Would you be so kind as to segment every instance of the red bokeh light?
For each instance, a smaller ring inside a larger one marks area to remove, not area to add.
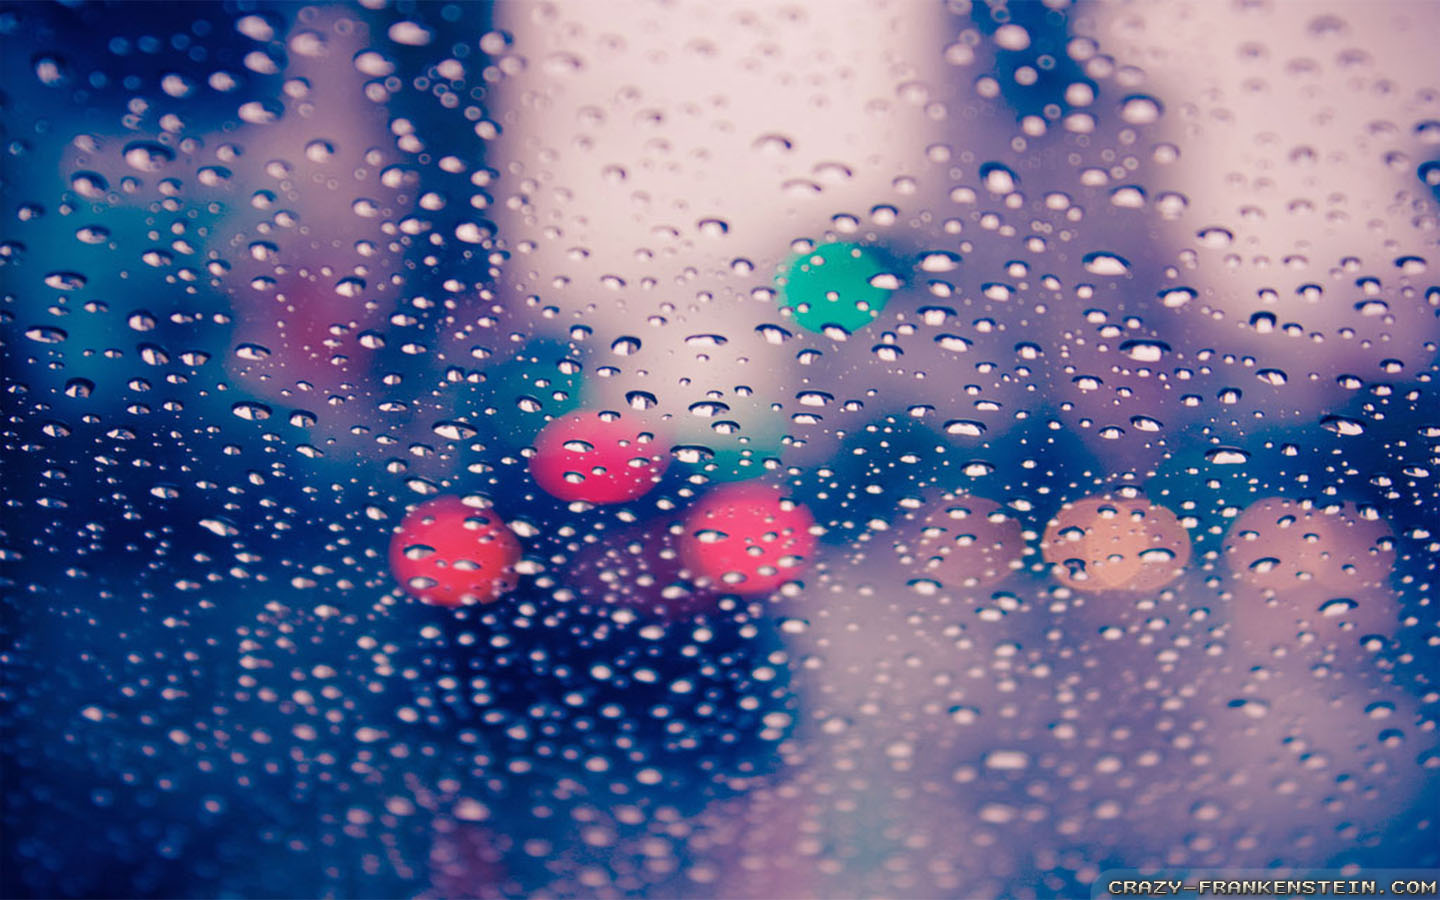
[[[587,410],[573,413],[557,419],[542,429],[535,442],[535,454],[530,461],[530,470],[537,483],[548,493],[562,500],[609,504],[633,500],[653,488],[668,465],[668,457],[645,423],[623,414]]]
[[[407,515],[391,541],[389,556],[392,573],[408,594],[428,603],[452,607],[468,602],[493,602],[515,586],[515,566],[521,555],[520,542],[494,512],[468,506],[457,496],[446,496],[427,501]]]
[[[816,541],[810,531],[815,521],[807,508],[787,500],[776,488],[750,484],[736,484],[720,488],[699,501],[687,515],[681,545],[682,557],[695,574],[717,580],[728,590],[743,594],[763,594],[798,576],[809,562]]]

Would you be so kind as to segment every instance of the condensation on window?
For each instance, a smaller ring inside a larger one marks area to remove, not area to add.
[[[1440,172],[1439,5],[1423,2],[741,2],[243,3],[1,5],[0,336],[4,351],[3,847],[5,896],[1086,897],[1102,869],[1438,867],[1436,559],[1440,559],[1440,287],[1435,271]]]

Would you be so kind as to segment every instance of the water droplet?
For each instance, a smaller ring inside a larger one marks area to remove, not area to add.
[[[87,283],[87,279],[84,275],[74,272],[58,271],[47,274],[43,280],[46,285],[58,291],[76,291],[82,289]]]
[[[89,379],[83,378],[73,378],[68,380],[63,391],[68,397],[80,399],[87,398],[93,393],[95,387],[95,383]]]
[[[1104,252],[1092,252],[1084,256],[1083,264],[1087,272],[1097,275],[1114,277],[1128,274],[1130,270],[1130,263],[1122,257],[1115,254]]]
[[[1155,123],[1163,114],[1163,105],[1156,99],[1147,95],[1136,94],[1126,97],[1121,101],[1120,116],[1127,123],[1133,125],[1141,125]]]
[[[103,198],[110,188],[107,179],[99,173],[87,171],[81,171],[72,175],[70,182],[72,189],[87,199],[98,199]]]
[[[1233,240],[1233,234],[1227,229],[1220,227],[1208,227],[1197,232],[1197,236],[1203,246],[1216,249],[1228,246]]]
[[[1017,190],[1019,183],[1019,178],[1009,167],[997,162],[990,162],[982,165],[979,171],[982,183],[986,189],[993,194],[1002,195],[1008,195]]]
[[[1325,415],[1320,421],[1321,427],[1336,434],[1347,436],[1357,436],[1363,434],[1365,429],[1363,422],[1355,419],[1337,415]]]
[[[457,225],[454,232],[457,239],[464,243],[473,244],[481,244],[491,239],[495,233],[495,226],[487,221],[464,221]]]
[[[68,337],[68,333],[62,329],[50,326],[35,326],[26,330],[25,335],[31,340],[41,343],[52,344],[64,342]]]
[[[954,271],[960,267],[961,257],[957,254],[944,251],[933,251],[925,254],[920,258],[919,267],[922,271],[929,273],[941,273]]]
[[[64,58],[54,54],[43,54],[34,58],[33,65],[34,71],[38,80],[47,87],[54,87],[62,85],[70,80],[70,69]]]
[[[1204,453],[1206,461],[1216,465],[1239,465],[1248,462],[1251,453],[1243,449],[1232,447],[1216,447]]]
[[[259,421],[267,419],[271,416],[272,412],[270,407],[257,402],[242,401],[232,404],[232,413],[239,418],[249,421]]]
[[[317,139],[311,141],[305,146],[304,153],[307,159],[315,163],[324,163],[329,161],[334,157],[336,150],[334,144],[327,140]]]
[[[245,122],[258,125],[276,122],[283,114],[284,108],[279,102],[267,100],[268,101],[252,101],[242,104],[238,110],[238,116]]]
[[[1159,362],[1166,353],[1170,352],[1170,346],[1165,342],[1153,339],[1134,339],[1123,342],[1120,346],[1120,351],[1133,360],[1138,362],[1153,363]]]
[[[945,423],[944,429],[947,434],[960,435],[971,437],[980,437],[985,433],[986,427],[982,422],[971,420],[952,420]]]
[[[632,390],[626,393],[626,402],[632,408],[641,410],[655,408],[658,404],[658,398],[652,393],[640,390]]]
[[[1326,601],[1320,605],[1318,610],[1322,617],[1329,618],[1340,617],[1360,607],[1355,600],[1347,598],[1337,598]]]
[[[986,768],[1005,771],[1016,771],[1028,768],[1029,762],[1029,755],[1023,751],[1015,750],[995,750],[984,754],[983,763]]]
[[[478,430],[472,426],[460,421],[440,421],[431,426],[434,433],[443,438],[453,441],[459,441],[466,440],[478,434]]]
[[[433,38],[433,32],[428,28],[414,21],[405,20],[392,24],[387,33],[390,40],[396,43],[408,46],[424,46],[429,44]]]
[[[158,172],[175,159],[174,150],[160,144],[148,141],[135,141],[126,145],[123,151],[123,158],[130,167],[140,172]]]

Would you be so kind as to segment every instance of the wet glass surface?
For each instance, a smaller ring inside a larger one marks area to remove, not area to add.
[[[3,894],[7,896],[1085,897],[1100,871],[1125,867],[1440,867],[1436,567],[1440,552],[1440,285],[1435,274],[1440,168],[1439,6],[1431,3],[435,3],[0,4],[4,160],[0,232],[4,366]]]

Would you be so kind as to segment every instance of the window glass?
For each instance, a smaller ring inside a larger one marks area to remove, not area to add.
[[[1440,557],[1440,285],[1435,274],[1440,165],[1439,5],[1427,2],[661,2],[73,3],[0,5],[0,281],[4,365],[3,894],[7,896],[1085,897],[1105,869],[1437,866],[1437,561]]]

